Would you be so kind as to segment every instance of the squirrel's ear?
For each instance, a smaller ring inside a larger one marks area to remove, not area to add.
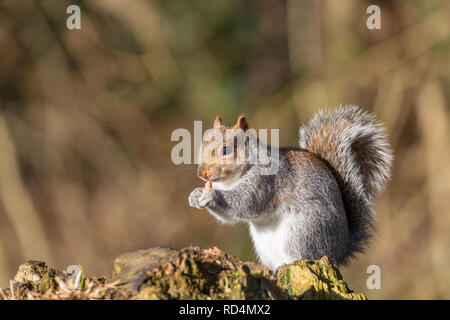
[[[222,120],[220,116],[217,116],[214,121],[214,129],[217,129],[223,126],[223,124]]]
[[[234,127],[235,130],[239,129],[243,129],[241,130],[246,131],[249,127],[248,123],[247,122],[246,117],[244,115],[240,115]]]

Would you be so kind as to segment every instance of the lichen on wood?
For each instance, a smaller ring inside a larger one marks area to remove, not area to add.
[[[353,293],[344,281],[337,268],[325,257],[320,260],[303,260],[284,266],[274,275],[271,270],[255,262],[245,262],[236,257],[226,254],[216,247],[208,249],[193,247],[177,250],[164,247],[157,247],[123,254],[115,260],[112,274],[103,278],[86,278],[84,287],[79,289],[71,289],[66,283],[68,277],[66,273],[50,268],[44,262],[30,261],[21,265],[9,288],[0,289],[0,299],[168,299],[346,299],[366,299],[365,295]]]
[[[331,263],[326,256],[319,260],[300,260],[295,262],[280,269],[277,274],[277,279],[280,286],[286,289],[291,298],[295,298],[312,300],[313,299],[328,299],[366,300],[365,294],[356,294],[351,291],[343,280],[338,268]]]

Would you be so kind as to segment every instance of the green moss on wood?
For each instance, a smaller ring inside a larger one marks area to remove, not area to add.
[[[336,266],[332,265],[326,257],[316,261],[309,260],[297,261],[280,269],[275,278],[271,270],[254,262],[244,262],[223,252],[217,248],[203,249],[192,247],[179,250],[162,247],[158,247],[124,254],[115,259],[112,275],[101,279],[87,278],[85,288],[78,290],[70,290],[63,284],[68,275],[48,267],[44,262],[30,261],[20,266],[13,282],[13,293],[9,288],[3,289],[4,296],[23,299],[32,298],[71,299],[240,299],[366,299],[365,295],[353,293],[344,281]]]

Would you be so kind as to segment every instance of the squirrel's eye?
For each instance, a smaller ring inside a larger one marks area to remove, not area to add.
[[[224,146],[222,150],[222,154],[225,155],[227,155],[231,153],[231,148],[227,146]]]

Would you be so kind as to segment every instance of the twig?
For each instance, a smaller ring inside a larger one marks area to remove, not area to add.
[[[11,296],[12,300],[15,300],[15,296],[13,282],[14,281],[10,280],[10,284]]]
[[[68,288],[65,282],[60,278],[56,276],[55,279],[55,280],[59,286],[60,290],[65,293],[68,294],[72,293],[72,290]]]
[[[0,293],[2,296],[4,300],[9,300],[9,299],[5,294],[1,288],[0,289]]]

